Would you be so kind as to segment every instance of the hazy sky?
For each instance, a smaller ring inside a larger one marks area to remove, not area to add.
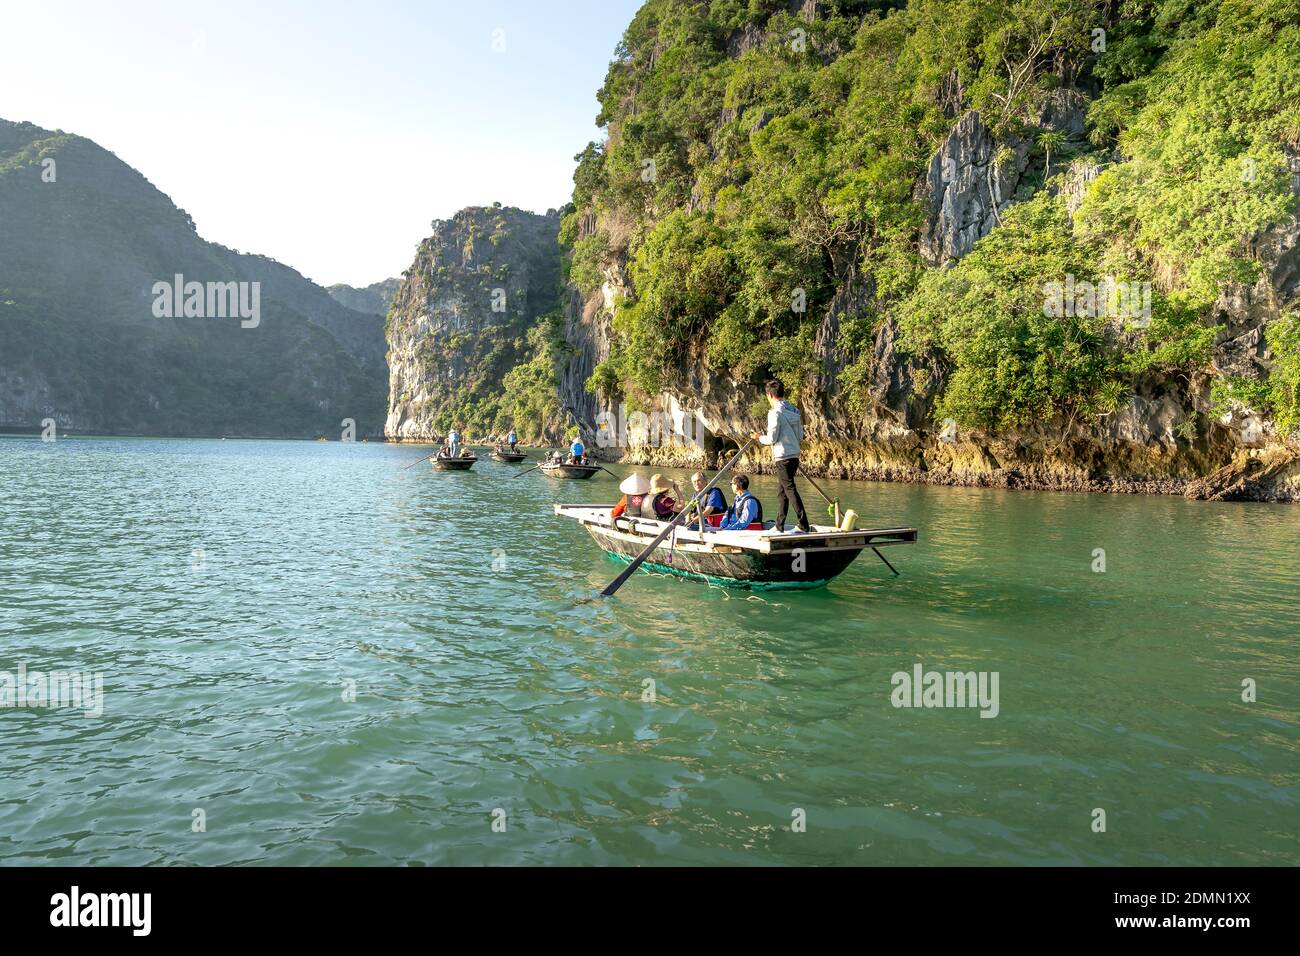
[[[138,0],[0,1],[0,117],[84,135],[117,154],[193,216],[202,237],[245,251],[270,255],[321,283],[364,284],[401,274],[434,218],[446,218],[463,206],[496,201],[538,211],[560,206],[570,198],[574,155],[597,137],[595,96],[617,43],[641,0],[301,0]]]

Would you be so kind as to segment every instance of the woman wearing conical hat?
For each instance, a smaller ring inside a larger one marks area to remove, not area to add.
[[[645,499],[651,488],[651,483],[643,476],[638,473],[633,473],[620,483],[619,490],[623,492],[623,496],[611,512],[611,518],[616,518],[620,516],[637,517],[650,516],[649,502]]]

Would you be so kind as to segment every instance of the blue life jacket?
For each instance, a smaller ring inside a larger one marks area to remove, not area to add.
[[[746,530],[749,524],[756,522],[761,524],[763,520],[762,506],[760,501],[749,492],[745,492],[735,500],[727,512],[722,522],[721,527],[726,530]],[[747,501],[752,501],[756,513],[751,522],[740,524],[735,523],[740,519],[740,510]]]

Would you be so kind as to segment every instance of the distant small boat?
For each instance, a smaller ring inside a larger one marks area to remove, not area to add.
[[[811,534],[784,534],[769,528],[730,531],[708,530],[704,534],[681,527],[672,532],[641,565],[642,569],[700,580],[728,587],[757,590],[807,589],[823,586],[846,569],[862,551],[870,548],[888,565],[879,547],[917,542],[917,531],[913,527],[842,531],[832,527],[814,525]],[[610,517],[612,505],[555,504],[554,514],[576,520],[588,531],[599,547],[615,558],[629,564],[663,531],[666,523],[657,519]]]
[[[492,460],[510,463],[519,463],[526,459],[526,453],[514,451],[510,451],[507,446],[497,445],[489,455]]]
[[[539,467],[546,475],[556,478],[584,480],[590,478],[603,468],[599,465],[562,463],[564,462],[544,462]]]
[[[433,469],[437,471],[467,471],[477,462],[477,458],[472,452],[467,455],[452,457],[439,455],[430,459]]]

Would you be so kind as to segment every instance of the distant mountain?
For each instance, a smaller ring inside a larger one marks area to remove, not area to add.
[[[358,288],[343,284],[335,284],[326,288],[329,293],[336,301],[351,309],[368,314],[386,316],[389,308],[400,284],[401,280],[396,278],[390,278],[372,284],[363,288]]]
[[[286,437],[339,436],[345,419],[353,419],[357,437],[381,434],[385,414],[387,377],[383,319],[345,307],[298,272],[267,257],[241,253],[201,239],[190,216],[118,157],[83,137],[0,120],[0,429],[29,429],[52,417],[61,432]]]

